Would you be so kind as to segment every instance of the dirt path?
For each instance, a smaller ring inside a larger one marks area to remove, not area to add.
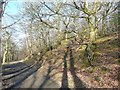
[[[49,64],[46,64],[39,69],[37,69],[39,70],[30,76],[25,80],[18,86],[15,88],[81,88],[85,87],[85,86],[78,76],[76,74],[74,66],[74,59],[72,54],[72,50],[71,49],[67,49],[67,50],[64,55],[63,58],[62,63],[62,67],[63,67],[61,71],[59,67],[59,64],[57,67],[53,66],[49,61]],[[68,65],[69,63],[70,67],[68,69]]]
[[[60,87],[59,84],[54,81],[55,80],[49,79],[49,77],[45,76],[47,75],[46,71],[48,70],[44,67],[43,67],[39,69],[37,69],[39,70],[27,78],[24,82],[20,83],[22,84],[17,87],[24,88],[39,88],[44,86],[45,89],[45,87],[50,88],[56,88]],[[48,78],[49,80],[47,81]],[[45,85],[43,84],[46,83]]]

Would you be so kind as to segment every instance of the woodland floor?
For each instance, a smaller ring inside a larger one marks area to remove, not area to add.
[[[59,46],[58,48],[51,51],[49,51],[43,56],[42,61],[43,59],[42,64],[40,63],[35,63],[36,67],[31,65],[34,63],[34,60],[27,62],[27,65],[22,63],[21,65],[14,66],[20,69],[17,69],[20,71],[22,67],[22,68],[26,66],[27,68],[26,70],[18,74],[15,74],[16,76],[10,77],[15,79],[9,79],[10,75],[14,74],[14,71],[12,74],[11,74],[4,72],[3,79],[3,85],[7,87],[9,84],[14,82],[14,83],[21,78],[25,77],[25,75],[27,75],[27,77],[23,79],[22,80],[19,84],[14,85],[11,87],[18,88],[63,88],[118,88],[119,84],[118,85],[118,80],[120,77],[118,77],[120,68],[120,63],[118,55],[119,54],[118,47],[119,43],[117,35],[112,35],[114,36],[109,36],[101,38],[96,41],[97,45],[97,49],[95,51],[95,57],[93,61],[92,62],[94,66],[95,67],[90,67],[85,64],[85,58],[82,57],[83,53],[83,52],[79,47],[79,45],[73,45],[68,49],[64,46]],[[32,71],[33,72],[29,74],[23,74],[23,72],[30,72]],[[6,69],[8,65],[4,65],[3,70],[3,72],[5,67]],[[4,81],[5,78],[9,78],[5,80]],[[14,67],[9,67],[9,68],[13,68]],[[28,67],[31,67],[29,70]],[[84,61],[84,65],[83,63]]]

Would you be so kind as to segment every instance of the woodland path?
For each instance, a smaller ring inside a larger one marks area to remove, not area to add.
[[[26,79],[19,85],[15,88],[40,88],[38,89],[45,88],[60,88],[58,89],[65,88],[81,88],[85,87],[85,86],[78,76],[77,75],[75,71],[74,64],[74,59],[72,54],[72,50],[71,48],[67,48],[66,52],[64,53],[62,67],[63,67],[62,70],[58,68],[54,68],[54,70],[53,70],[51,65],[50,64],[46,64],[39,69],[34,73],[31,75]],[[70,66],[69,67],[68,69],[68,62]]]
[[[72,89],[73,88],[78,88],[87,87],[85,88],[91,87],[95,88],[100,87],[105,88],[110,87],[108,88],[116,87],[114,88],[118,87],[118,77],[119,71],[120,69],[118,59],[119,61],[118,54],[119,54],[118,47],[118,41],[117,36],[110,36],[102,38],[98,40],[97,41],[97,48],[95,52],[95,61],[93,61],[93,65],[94,63],[95,67],[81,67],[85,64],[83,64],[79,61],[81,58],[81,61],[85,59],[82,57],[83,52],[75,51],[77,50],[77,46],[61,46],[56,49],[54,49],[51,51],[46,52],[40,60],[39,62],[36,62],[36,59],[27,60],[24,62],[20,62],[10,63],[3,65],[2,66],[2,74],[3,88],[7,88],[11,89],[16,88],[34,88],[38,89],[47,88],[59,88],[57,89],[66,88]],[[81,55],[79,58],[79,54]]]

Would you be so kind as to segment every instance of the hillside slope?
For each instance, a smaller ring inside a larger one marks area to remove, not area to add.
[[[45,53],[42,59],[43,63],[41,67],[34,73],[31,75],[21,83],[14,87],[19,88],[17,87],[26,88],[117,88],[118,86],[118,79],[120,79],[118,76],[119,75],[120,63],[118,55],[119,54],[118,47],[119,44],[117,35],[111,35],[113,36],[109,36],[101,38],[96,41],[97,45],[97,47],[95,50],[94,55],[94,59],[92,62],[94,66],[95,67],[90,67],[87,62],[86,58],[84,55],[84,51],[82,47],[74,43],[77,43],[75,42],[69,46],[64,45],[60,45],[57,49],[53,49],[52,51],[47,51],[49,52]]]

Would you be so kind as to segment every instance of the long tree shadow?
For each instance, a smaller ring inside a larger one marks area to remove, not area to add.
[[[68,87],[68,82],[67,69],[67,63],[66,59],[68,54],[68,48],[67,46],[67,51],[65,52],[64,59],[64,69],[63,73],[62,80],[61,88],[59,90],[65,89],[70,90]]]
[[[51,72],[59,67],[62,63],[61,63],[55,67],[53,64],[55,64],[56,61],[55,60],[52,64],[51,61],[49,61],[49,63],[47,64],[49,64],[48,68],[47,73],[44,77],[45,77],[42,83],[39,87],[38,90],[43,90],[47,84],[49,80],[50,81],[54,83],[51,84],[53,88],[57,87],[56,88],[60,86],[53,80],[52,81],[52,77],[58,73],[59,73],[59,71],[52,74],[51,73]],[[48,85],[48,87],[49,87],[49,86]]]
[[[76,74],[74,64],[74,60],[72,52],[72,49],[70,47],[70,71],[72,75],[74,82],[75,87],[73,88],[77,89],[81,88],[85,88],[85,85],[83,83]]]
[[[37,70],[41,68],[41,64],[43,63],[37,63],[36,66],[38,67],[32,67],[35,69],[31,69],[33,70],[27,72],[24,77],[23,75],[20,79],[21,80],[16,81],[16,83],[14,83],[8,87],[6,88],[9,89],[17,90],[17,88],[21,86],[22,82],[26,79],[31,75],[37,71]]]
[[[37,79],[37,75],[36,77],[37,73],[35,72],[33,76],[33,80],[30,86],[31,86],[31,89],[33,87]]]
[[[16,76],[19,77],[20,74],[22,77],[18,79],[20,80],[15,80],[17,81],[8,87],[6,88],[9,89],[13,89],[14,87],[14,90],[16,90],[18,86],[19,88],[21,86],[23,81],[29,77],[31,75],[36,72],[37,72],[37,70],[41,68],[43,63],[43,59],[42,58],[44,56],[41,56],[41,61],[40,60],[35,63],[30,67],[28,67],[28,69]],[[22,75],[23,74],[26,73],[23,77]],[[27,72],[27,70],[28,70],[28,71]],[[14,79],[14,78],[13,77],[13,79]]]
[[[38,90],[42,90],[43,88],[46,84],[50,78],[51,67],[49,66],[47,73],[45,76],[45,79],[44,80],[40,86]]]

